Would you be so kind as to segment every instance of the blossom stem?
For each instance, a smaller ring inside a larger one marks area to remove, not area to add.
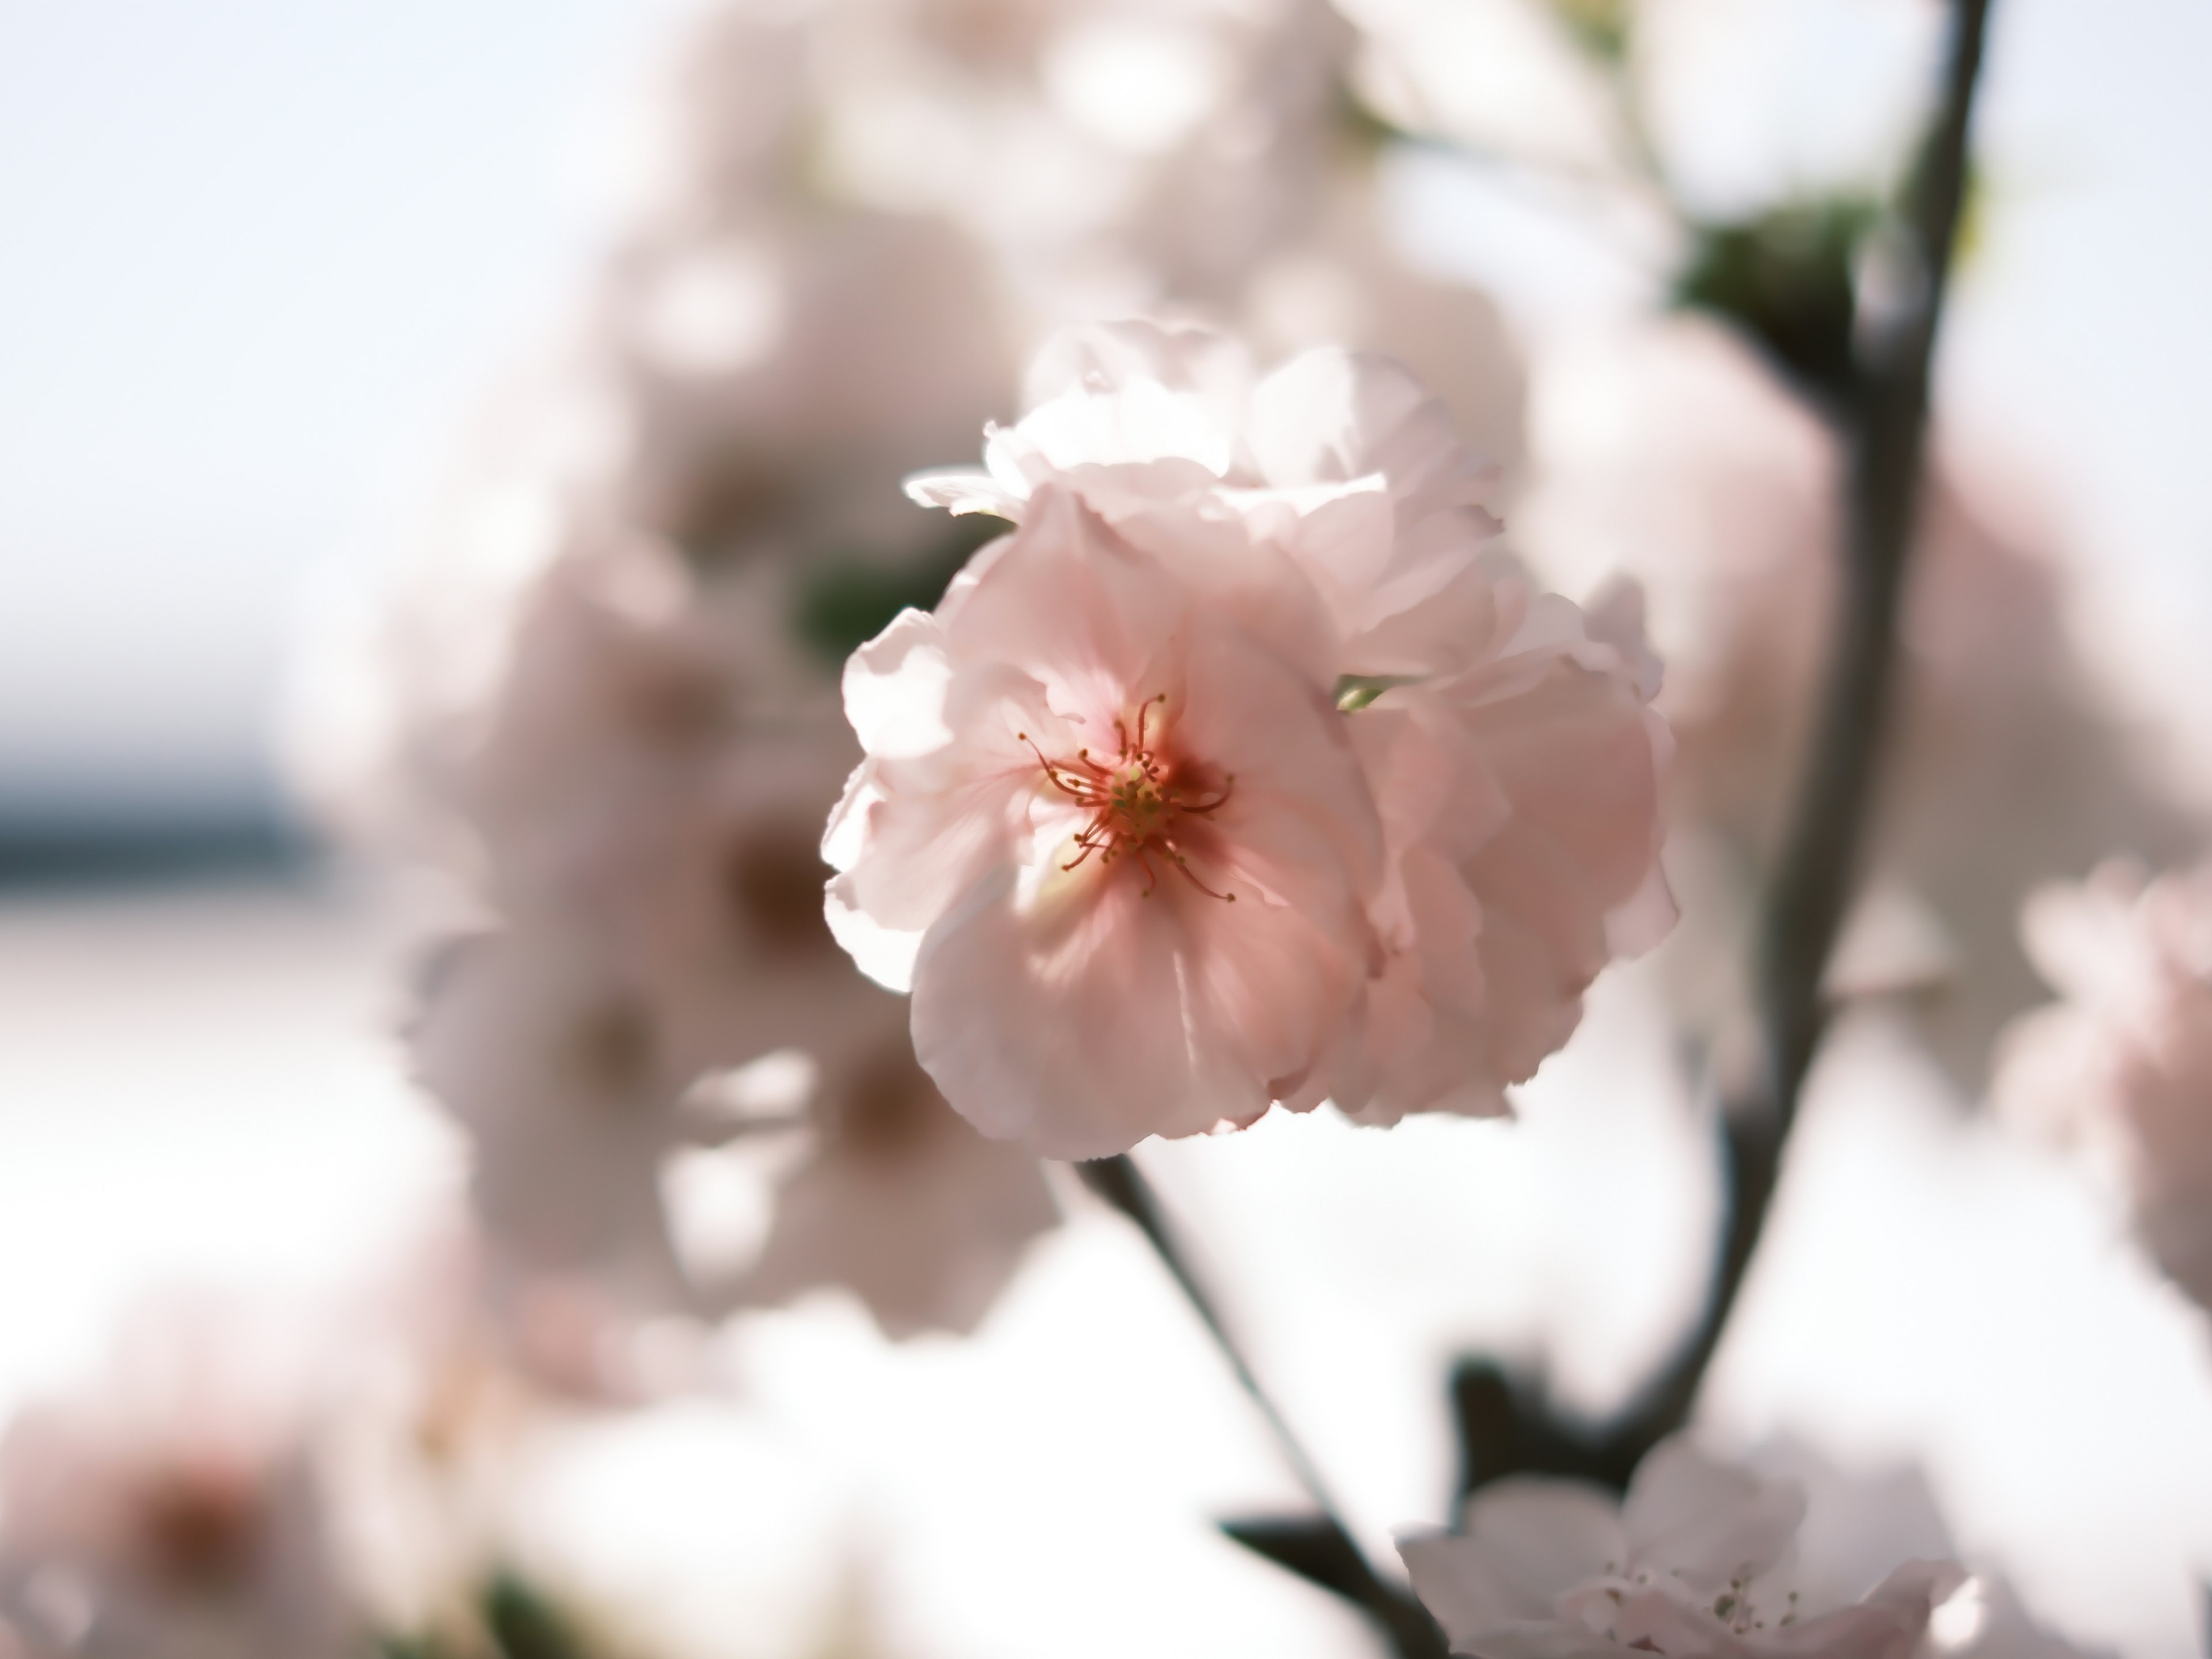
[[[1121,1154],[1073,1165],[1085,1185],[1134,1224],[1182,1291],[1266,1425],[1285,1463],[1319,1511],[1330,1539],[1328,1570],[1309,1573],[1359,1605],[1380,1626],[1401,1659],[1444,1659],[1446,1649],[1433,1623],[1411,1598],[1395,1589],[1377,1575],[1346,1525],[1325,1479],[1224,1322],[1217,1306],[1175,1242],[1156,1191],[1129,1155]]]
[[[1968,138],[1990,0],[1955,0],[1953,39],[1942,102],[1907,203],[1905,228],[1919,264],[1917,303],[1885,333],[1863,346],[1854,392],[1844,412],[1851,441],[1844,599],[1815,738],[1789,834],[1768,891],[1759,944],[1763,1066],[1751,1098],[1727,1103],[1724,1156],[1732,1206],[1714,1285],[1699,1327],[1635,1413],[1636,1438],[1646,1447],[1686,1421],[1711,1361],[1717,1351],[1763,1231],[1803,1088],[1829,1014],[1820,984],[1850,898],[1871,815],[1882,734],[1895,677],[1898,622],[1915,526],[1929,415],[1931,367],[1966,191]]]

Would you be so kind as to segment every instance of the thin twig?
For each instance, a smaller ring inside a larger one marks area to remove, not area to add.
[[[1942,101],[1910,197],[1905,228],[1920,264],[1920,304],[1861,362],[1857,394],[1845,413],[1851,434],[1844,595],[1824,702],[1794,819],[1771,885],[1759,945],[1764,1071],[1751,1100],[1730,1103],[1724,1121],[1730,1216],[1711,1294],[1698,1329],[1632,1418],[1634,1437],[1644,1448],[1686,1422],[1735,1305],[1771,1207],[1784,1152],[1828,1013],[1820,987],[1851,893],[1870,819],[1880,746],[1893,685],[1899,612],[1917,513],[1929,404],[1930,374],[1966,186],[1968,137],[1990,0],[1959,0]]]
[[[1347,1526],[1322,1474],[1231,1335],[1208,1292],[1195,1276],[1169,1229],[1156,1192],[1133,1160],[1125,1154],[1073,1165],[1087,1187],[1133,1223],[1183,1293],[1268,1430],[1286,1464],[1328,1524],[1342,1536],[1353,1569],[1351,1583],[1342,1587],[1377,1622],[1403,1659],[1443,1659],[1445,1650],[1431,1626],[1376,1574]]]

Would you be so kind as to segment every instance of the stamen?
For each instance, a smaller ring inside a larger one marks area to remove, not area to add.
[[[1225,902],[1236,902],[1235,892],[1216,890],[1193,872],[1176,830],[1184,817],[1210,817],[1230,799],[1237,778],[1229,773],[1209,799],[1186,795],[1172,761],[1160,751],[1151,721],[1155,705],[1165,705],[1168,694],[1158,694],[1137,705],[1133,730],[1127,716],[1114,720],[1117,746],[1115,762],[1110,769],[1093,758],[1088,748],[1079,749],[1073,762],[1050,760],[1026,732],[1016,735],[1032,750],[1048,784],[1091,814],[1075,840],[1076,854],[1060,867],[1073,872],[1097,853],[1102,868],[1132,853],[1146,876],[1139,897],[1149,897],[1158,884],[1158,874],[1149,856],[1156,853],[1169,861],[1199,891]]]

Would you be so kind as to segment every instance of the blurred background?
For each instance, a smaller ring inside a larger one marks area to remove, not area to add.
[[[1475,1346],[1524,1361],[1590,1411],[1623,1398],[1693,1304],[1716,1201],[1680,1033],[1726,1047],[1737,898],[1793,738],[1738,730],[1789,706],[1827,543],[1820,284],[1844,283],[1843,339],[1881,280],[1869,234],[1925,118],[1945,13],[1912,0],[1653,0],[1638,6],[1396,0],[1326,6],[839,3],[0,0],[0,1401],[21,1463],[56,1398],[234,1403],[255,1447],[306,1409],[290,1377],[334,1356],[367,1394],[307,1438],[336,1574],[369,1586],[385,1652],[469,1651],[399,1635],[443,1571],[483,1584],[506,1651],[706,1656],[1370,1651],[1350,1611],[1221,1539],[1212,1522],[1297,1501],[1214,1353],[1128,1231],[1053,1176],[1054,1212],[971,1316],[914,1336],[865,1291],[802,1286],[756,1310],[634,1310],[576,1386],[569,1325],[529,1299],[518,1397],[452,1407],[491,1450],[427,1498],[362,1422],[416,1446],[470,1326],[471,1182],[487,1154],[413,1079],[403,1044],[435,940],[502,906],[480,801],[465,854],[419,805],[453,775],[453,748],[410,744],[474,699],[519,567],[447,550],[482,478],[556,466],[690,552],[738,509],[675,470],[730,422],[848,458],[849,514],[778,507],[845,562],[792,564],[768,608],[830,626],[945,552],[888,550],[899,473],[972,459],[981,418],[1017,413],[1019,358],[1053,320],[1164,306],[1235,325],[1265,357],[1340,335],[1407,356],[1504,468],[1504,514],[1525,556],[1571,595],[1625,566],[1645,580],[1690,769],[1673,868],[1691,921],[1666,956],[1601,981],[1584,1031],[1531,1085],[1519,1126],[1421,1121],[1382,1137],[1320,1116],[1150,1151],[1201,1259],[1369,1542],[1445,1516],[1455,1477],[1443,1368]],[[1829,1565],[1876,1539],[1937,1542],[2008,1581],[2026,1612],[2007,1651],[2199,1654],[2212,1550],[2212,1355],[2203,1314],[2159,1279],[2078,1170],[1978,1110],[1991,1042],[2046,991],[2014,941],[2019,898],[2123,850],[2162,865],[2203,855],[2212,806],[2212,392],[2209,10],[2191,0],[1998,0],[1975,131],[1973,185],[1936,372],[1929,554],[1907,624],[1913,655],[1852,1006],[1817,1078],[1774,1231],[1700,1418],[1716,1440],[1807,1478]],[[28,1476],[0,1509],[22,1651],[262,1652],[117,1633],[25,1547]],[[181,1549],[227,1548],[237,1516],[197,1486]],[[718,391],[802,338],[812,354],[759,393]],[[374,1650],[299,1623],[268,1652]]]

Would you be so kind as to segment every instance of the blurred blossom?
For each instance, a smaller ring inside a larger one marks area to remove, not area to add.
[[[854,755],[811,666],[790,643],[749,648],[763,617],[745,603],[722,604],[653,544],[636,544],[608,558],[566,560],[547,571],[517,621],[504,686],[453,799],[484,850],[483,893],[507,924],[499,933],[456,945],[429,979],[413,1040],[419,1075],[471,1136],[477,1208],[508,1266],[569,1280],[568,1294],[611,1296],[617,1309],[720,1308],[740,1297],[851,1281],[893,1330],[973,1324],[1029,1237],[1054,1217],[1035,1164],[981,1145],[939,1103],[908,1048],[903,1005],[860,976],[833,945],[821,916],[818,826]],[[780,1097],[739,1106],[702,1082],[782,1053],[797,1060]],[[735,1138],[775,1143],[713,1164],[700,1155]],[[734,1235],[726,1218],[733,1203],[775,1221]],[[787,1177],[792,1207],[776,1208],[770,1189]],[[872,1188],[899,1187],[896,1206]]]
[[[1545,349],[1533,360],[1529,408],[1530,482],[1511,519],[1516,543],[1549,580],[1569,592],[1589,592],[1616,572],[1633,574],[1645,589],[1653,645],[1668,666],[1659,702],[1679,740],[1668,785],[1687,817],[1755,847],[1772,844],[1795,757],[1804,745],[1833,597],[1839,461],[1834,435],[1736,333],[1712,319],[1678,313],[1583,332]]]
[[[1295,240],[1328,192],[1347,140],[1338,82],[1352,33],[1322,0],[866,0],[823,9],[820,54],[823,170],[831,188],[889,209],[939,213],[990,249],[1018,301],[1035,319],[1146,308],[1174,300],[1233,308],[1253,271],[1273,250]]]
[[[1582,992],[1611,955],[1648,946],[1673,917],[1657,870],[1657,772],[1667,734],[1644,705],[1658,682],[1628,599],[1591,620],[1483,553],[1498,526],[1482,506],[1488,475],[1454,436],[1448,413],[1396,364],[1327,349],[1304,355],[1255,384],[1240,348],[1216,334],[1133,324],[1070,331],[1039,355],[1023,421],[989,432],[984,471],[922,474],[909,485],[918,500],[1014,520],[1018,531],[979,554],[933,616],[910,611],[852,659],[846,707],[868,753],[830,826],[830,917],[849,950],[885,984],[912,986],[917,1052],[956,1106],[985,1129],[1060,1156],[1102,1156],[1144,1138],[1249,1122],[1276,1100],[1304,1110],[1324,1098],[1384,1122],[1424,1107],[1491,1113],[1574,1028]]]
[[[1595,1656],[1629,1649],[1681,1659],[1746,1659],[1762,1655],[1819,1656],[1819,1659],[1911,1659],[1936,1612],[1966,1581],[1954,1565],[1917,1559],[1898,1566],[1860,1601],[1836,1607],[1805,1601],[1796,1587],[1792,1545],[1806,1509],[1803,1492],[1793,1483],[1769,1481],[1713,1461],[1679,1438],[1661,1443],[1640,1464],[1623,1502],[1576,1481],[1518,1476],[1490,1485],[1469,1499],[1459,1534],[1405,1534],[1399,1544],[1419,1598],[1443,1626],[1455,1652],[1489,1659],[1535,1659],[1535,1655]]]
[[[679,1298],[680,1279],[662,1222],[658,1185],[659,1165],[683,1133],[672,1108],[681,1088],[659,1069],[646,1013],[584,953],[525,933],[452,945],[435,967],[413,1036],[415,1066],[424,1085],[456,1118],[471,1139],[472,1198],[490,1239],[524,1270],[599,1282],[623,1306],[663,1307]]]
[[[1692,922],[1671,944],[1670,995],[1692,1025],[1721,1039],[1724,1070],[1744,1060],[1747,935],[1759,886],[1778,848],[1811,732],[1837,597],[1844,458],[1837,430],[1742,334],[1693,312],[1587,328],[1547,338],[1531,356],[1528,484],[1511,515],[1514,542],[1552,584],[1583,593],[1623,570],[1641,582],[1668,680],[1657,702],[1679,741],[1668,776],[1671,860]],[[1934,458],[1905,605],[1900,680],[1876,817],[1870,881],[1829,969],[1835,995],[1911,994],[1921,1030],[1961,1082],[1977,1086],[1995,1033],[2035,994],[2011,920],[2019,892],[2118,842],[2168,854],[2191,843],[2191,821],[2095,690],[2071,646],[2036,493],[1996,460],[1956,443]]]
[[[329,1520],[309,1456],[314,1403],[305,1334],[278,1320],[234,1306],[178,1301],[150,1306],[123,1331],[107,1371],[76,1394],[25,1409],[0,1443],[0,1640],[12,1628],[32,1656],[71,1653],[118,1659],[311,1659],[352,1654],[362,1633],[325,1550]]]
[[[1666,995],[1693,1030],[1717,1042],[1724,1071],[1749,1062],[1748,935],[1759,881],[1778,845],[1811,725],[1835,591],[1840,457],[1834,434],[1737,331],[1711,318],[1683,313],[1642,315],[1549,335],[1531,354],[1527,486],[1510,514],[1512,540],[1548,581],[1570,593],[1589,593],[1619,573],[1633,577],[1644,592],[1654,647],[1668,665],[1657,702],[1677,740],[1667,777],[1670,873],[1682,892],[1686,922],[1666,947]]]
[[[2021,1019],[2007,1036],[1992,1090],[2000,1106],[2018,1121],[2079,1145],[2128,1195],[2143,1243],[2176,1285],[2201,1306],[2212,1309],[2212,864],[2147,879],[2139,866],[2114,861],[2100,866],[2082,886],[2040,890],[2025,908],[2023,928],[2031,957],[2064,1000]]]
[[[1576,33],[1574,9],[1539,0],[1465,0],[1441,5],[1425,0],[1340,0],[1340,8],[1364,32],[1355,82],[1375,112],[1400,130],[1450,141],[1504,160],[1554,167],[1591,181],[1626,184],[1636,163],[1632,137],[1611,73]]]
[[[761,1051],[732,1075],[672,1067],[661,1057],[685,1019],[602,975],[599,959],[550,933],[523,929],[453,946],[434,977],[414,1040],[423,1081],[470,1134],[473,1193],[514,1316],[558,1344],[544,1321],[581,1322],[580,1376],[604,1382],[597,1344],[656,1310],[709,1312],[833,1284],[857,1291],[891,1334],[972,1327],[1012,1270],[1027,1240],[1053,1224],[1056,1214],[1034,1159],[984,1143],[945,1107],[908,1049],[902,1007],[828,948],[811,975],[803,959],[781,974],[770,963],[727,990],[734,1019],[720,1035]],[[821,930],[817,879],[798,889],[811,926]]]
[[[1809,1604],[1844,1605],[1889,1573],[1901,1556],[1946,1560],[1962,1554],[1923,1468],[1912,1463],[1872,1468],[1843,1467],[1798,1443],[1785,1441],[1764,1447],[1752,1461],[1761,1479],[1802,1487],[1807,1500],[1804,1522],[1797,1532],[1792,1582]],[[2003,1572],[1971,1561],[1973,1576],[1933,1610],[1919,1655],[1929,1659],[2081,1659],[2088,1650],[2078,1648],[2035,1619]]]
[[[1954,968],[1916,1012],[1921,1034],[1954,1078],[1978,1094],[1992,1043],[2006,1023],[2040,998],[2037,975],[2020,946],[2020,896],[2039,884],[2068,877],[2120,846],[2157,861],[2181,859],[2203,844],[2208,823],[2186,809],[2172,779],[2149,766],[2141,737],[2099,692],[2070,639],[2063,586],[2051,559],[2051,528],[2033,481],[1960,445],[1938,448],[1923,492],[1918,545],[1901,622],[1901,672],[1871,851],[1875,867],[1942,930]]]
[[[890,1330],[971,1326],[1053,1210],[1033,1160],[975,1139],[913,1060],[903,1007],[826,945],[813,842],[854,756],[825,670],[904,604],[929,605],[977,537],[900,503],[899,476],[957,449],[1007,397],[1014,344],[1042,319],[1161,300],[1261,319],[1271,340],[1397,337],[1435,361],[1460,419],[1513,449],[1516,379],[1487,307],[1401,270],[1386,247],[1338,85],[1353,32],[1320,0],[1146,4],[1100,0],[733,0],[698,15],[631,123],[619,217],[592,285],[564,335],[497,408],[366,644],[301,733],[310,778],[344,818],[460,878],[478,932],[429,977],[414,1041],[422,1081],[467,1132],[502,1297],[585,1330],[662,1308],[715,1311],[833,1282],[857,1289]],[[776,1109],[715,1115],[758,1061],[799,1065]]]
[[[363,1616],[390,1641],[404,1640],[423,1656],[483,1651],[481,1589],[498,1573],[505,1547],[501,1513],[523,1433],[548,1405],[533,1377],[574,1386],[579,1367],[538,1328],[485,1321],[480,1265],[454,1242],[437,1240],[408,1260],[390,1285],[351,1306],[344,1334],[333,1346],[324,1423],[317,1439],[317,1470],[328,1499],[331,1553]]]

